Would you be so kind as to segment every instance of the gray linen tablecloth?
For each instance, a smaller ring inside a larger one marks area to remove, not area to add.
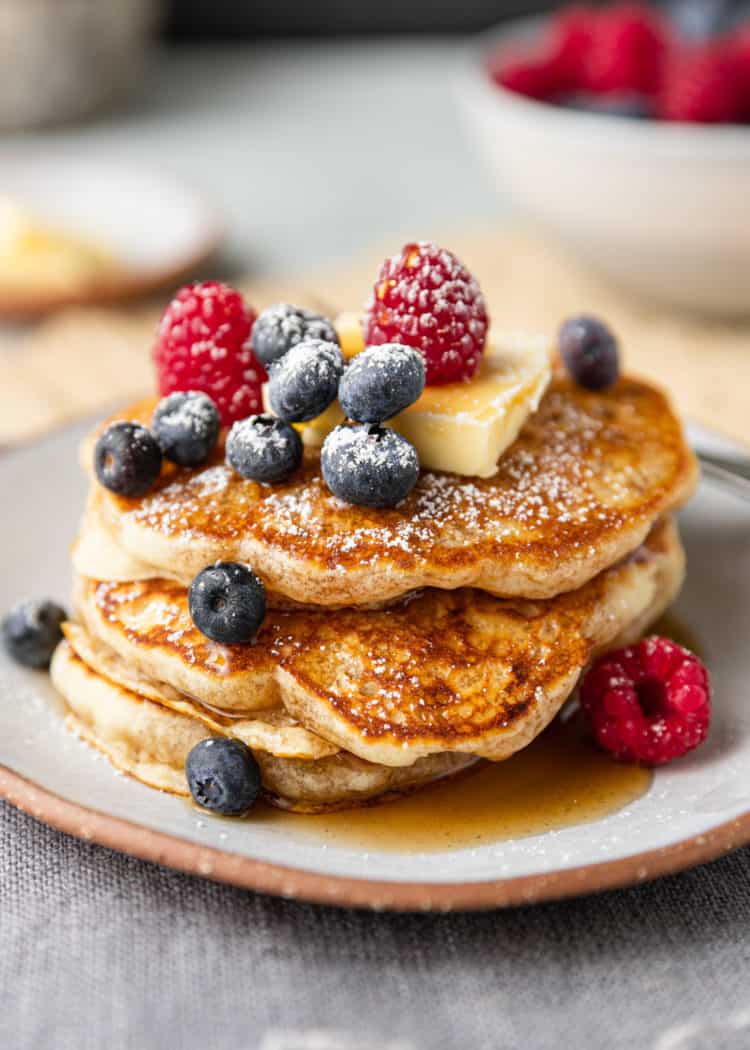
[[[706,1050],[750,1047],[749,987],[750,848],[715,863],[632,890],[508,911],[447,916],[373,914],[281,901],[176,873],[67,837],[0,803],[0,1046],[5,1050],[399,1050]]]

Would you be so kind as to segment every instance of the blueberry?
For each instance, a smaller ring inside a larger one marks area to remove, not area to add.
[[[704,42],[722,32],[728,31],[731,27],[732,17],[738,5],[728,0],[670,0],[667,5],[667,12],[678,33],[683,39],[695,42]]]
[[[173,392],[159,402],[152,420],[152,431],[166,459],[182,466],[197,466],[205,462],[217,441],[221,425],[218,408],[209,396],[199,391]]]
[[[269,415],[255,415],[235,423],[230,430],[226,444],[226,460],[242,477],[259,482],[270,483],[281,481],[298,469],[302,460],[303,446],[299,433],[288,423]]]
[[[253,642],[264,618],[266,610],[265,586],[252,570],[245,565],[229,562],[218,562],[200,571],[189,587],[189,611],[195,626],[210,639],[222,644],[240,644]]]
[[[615,383],[619,375],[619,361],[618,344],[613,334],[603,322],[591,316],[582,315],[566,320],[560,328],[559,337],[559,348],[563,362],[573,381],[582,387],[591,390],[602,390]]]
[[[345,372],[339,386],[339,401],[344,412],[350,419],[364,423],[380,423],[394,416],[405,409],[419,398],[425,386],[425,369],[424,360],[419,350],[396,343],[390,343],[368,348],[354,359]]]
[[[336,399],[340,380],[344,370],[344,359],[337,344],[317,339],[307,339],[294,346],[278,361],[270,369],[268,393],[271,407],[278,416],[288,422],[304,422],[316,418]]]
[[[609,116],[617,116],[635,119],[648,119],[654,117],[654,110],[653,103],[645,96],[637,92],[629,92],[607,96],[603,96],[585,92],[576,92],[562,98],[559,103],[565,108]]]
[[[330,321],[321,314],[285,303],[279,303],[268,308],[259,315],[253,327],[251,339],[252,347],[256,357],[264,366],[268,367],[285,355],[291,348],[304,340],[315,339],[337,344],[339,340],[336,332]]]
[[[156,440],[147,428],[135,422],[118,422],[110,425],[97,440],[94,452],[94,465],[97,478],[104,487],[119,495],[130,497],[140,497],[150,488],[160,473],[162,458],[161,450]]]
[[[419,462],[417,452],[412,444],[393,430],[372,425],[339,426],[328,435],[321,450],[321,466],[324,480],[333,494],[349,503],[379,508],[394,507],[408,495],[416,484],[419,474]]]
[[[261,790],[261,776],[259,766],[250,749],[245,743],[235,738],[216,737],[206,739],[195,745],[188,755],[185,768],[189,788],[194,801],[201,807],[225,816],[239,816],[247,812],[256,802]]]
[[[746,0],[739,0],[739,2],[732,2],[732,0],[727,0],[722,5],[720,0],[719,3],[725,8],[719,20],[720,32],[726,35],[730,35],[735,32],[745,27],[750,18],[750,3]]]
[[[3,620],[0,628],[5,649],[15,661],[25,666],[37,669],[48,668],[55,648],[62,639],[61,623],[66,619],[66,613],[60,606],[51,601],[26,601],[15,605]]]

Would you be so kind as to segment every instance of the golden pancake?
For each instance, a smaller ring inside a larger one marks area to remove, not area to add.
[[[340,749],[305,729],[281,706],[255,712],[251,717],[231,715],[205,705],[187,696],[168,684],[150,679],[78,624],[67,623],[62,626],[66,640],[75,653],[92,670],[127,690],[200,722],[209,730],[221,735],[229,734],[241,740],[254,750],[260,750],[277,757],[287,758],[316,759],[335,754]]]
[[[697,465],[666,396],[647,383],[625,376],[610,391],[594,393],[576,387],[558,372],[536,412],[501,459],[495,476],[481,479],[424,471],[414,491],[394,510],[378,510],[341,503],[323,485],[318,451],[307,449],[303,467],[288,481],[266,486],[245,480],[225,465],[222,441],[206,466],[193,470],[166,464],[153,490],[140,499],[124,499],[98,486],[97,503],[100,519],[118,547],[161,577],[174,577],[186,584],[201,569],[220,558],[250,564],[273,592],[295,602],[331,607],[383,602],[425,587],[448,589],[473,586],[499,596],[539,599],[574,590],[637,548],[656,519],[688,499],[697,481]],[[112,418],[149,421],[155,403],[147,401]],[[93,438],[84,444],[84,461],[91,470]]]
[[[372,763],[404,767],[427,755],[456,751],[499,760],[526,745],[548,723],[572,691],[582,670],[596,653],[626,632],[640,631],[671,602],[683,579],[684,554],[673,522],[658,522],[638,552],[577,590],[546,601],[534,602],[495,598],[477,589],[428,590],[402,605],[383,610],[270,611],[254,645],[223,646],[209,640],[191,623],[185,587],[167,579],[118,583],[79,580],[75,604],[88,631],[144,675],[216,708],[245,713],[282,706],[312,733]]]
[[[68,724],[75,733],[103,752],[118,769],[153,787],[186,797],[189,793],[183,766],[192,747],[209,734],[201,721],[161,706],[137,692],[123,687],[92,668],[78,656],[67,641],[57,648],[51,668],[52,678],[69,711]],[[396,768],[375,765],[344,752],[313,760],[281,758],[260,750],[254,752],[260,766],[265,798],[279,807],[305,812],[316,812],[360,804],[374,798],[413,789],[463,770],[477,761],[472,756],[445,754],[421,759],[411,766]]]

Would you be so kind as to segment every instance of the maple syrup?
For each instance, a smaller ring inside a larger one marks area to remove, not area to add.
[[[649,769],[618,763],[596,747],[579,712],[568,708],[531,745],[499,764],[484,762],[471,770],[393,801],[320,815],[294,814],[259,805],[252,818],[272,823],[287,833],[313,838],[330,845],[364,850],[432,852],[469,848],[540,834],[573,825],[594,822],[632,803],[647,792],[653,777]],[[701,655],[702,646],[690,628],[670,611],[659,619],[647,633],[665,636]]]
[[[539,834],[567,826],[594,821],[625,806],[644,795],[652,781],[649,770],[617,763],[596,748],[577,714],[565,721],[558,720],[529,746],[504,762],[488,763],[397,800],[338,812],[311,816],[267,809],[253,816],[278,825],[281,831],[312,837],[331,845],[366,850],[428,852],[469,848],[510,839]]]

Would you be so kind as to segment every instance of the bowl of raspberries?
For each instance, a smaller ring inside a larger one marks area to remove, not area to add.
[[[731,318],[750,314],[750,224],[745,217],[750,181],[750,11],[745,20],[721,0],[678,0],[668,9],[634,3],[566,7],[549,16],[504,24],[488,33],[472,57],[462,96],[467,118],[503,189],[511,193],[518,208],[613,281],[654,301],[695,312]]]

